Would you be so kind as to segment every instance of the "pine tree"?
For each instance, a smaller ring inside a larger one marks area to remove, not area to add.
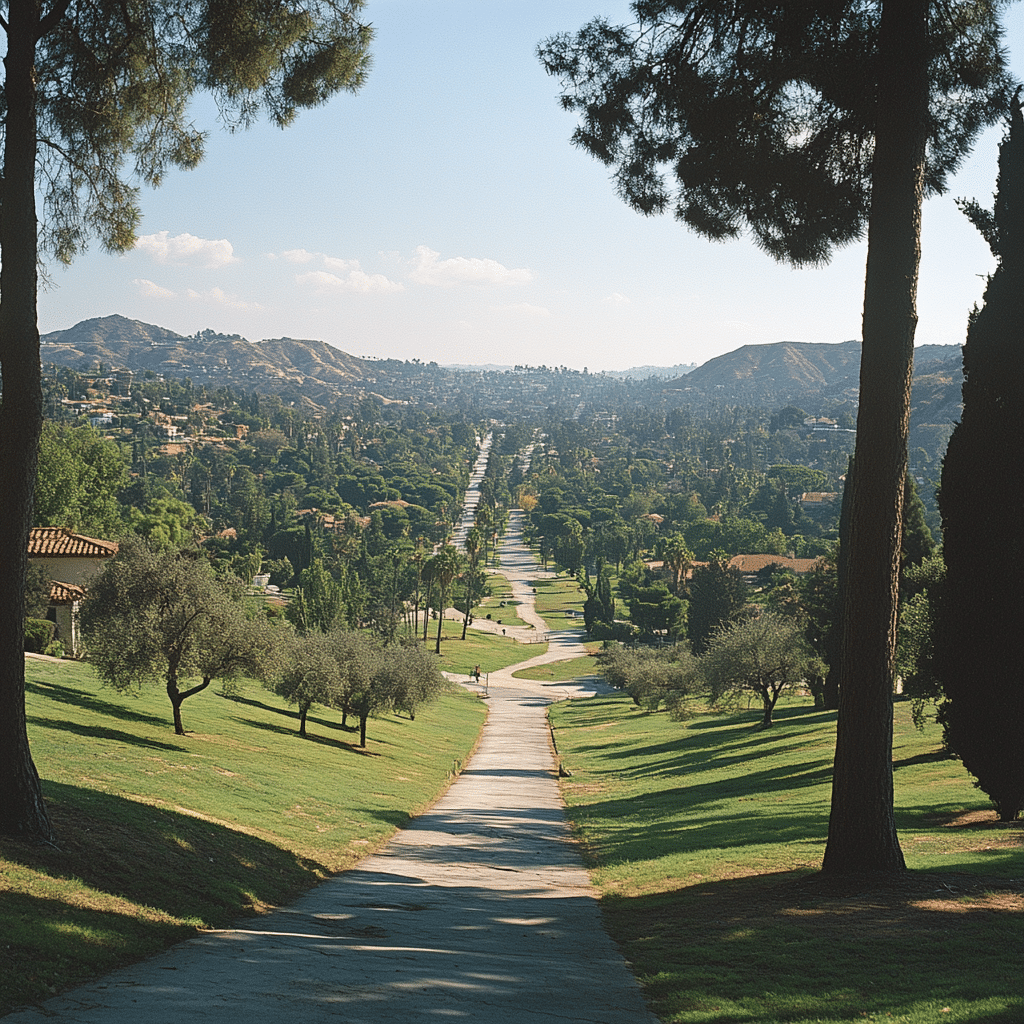
[[[1018,572],[1024,552],[1024,480],[1019,459],[1024,448],[1024,120],[1018,94],[1013,100],[1008,133],[1000,148],[998,182],[994,211],[983,210],[975,203],[963,204],[966,212],[985,237],[999,262],[985,289],[983,308],[972,312],[964,352],[963,413],[951,437],[943,466],[939,499],[944,535],[945,585],[941,588],[935,642],[936,666],[946,697],[939,711],[947,744],[994,802],[1001,820],[1014,820],[1024,806],[1024,757],[1020,756],[1024,726],[1024,692],[1019,635],[1024,618],[1024,594]]]
[[[905,866],[893,819],[891,698],[897,627],[899,565],[923,194],[942,190],[946,176],[968,149],[981,126],[994,120],[1005,81],[997,1],[933,3],[928,0],[892,0],[765,4],[754,0],[634,2],[637,25],[617,28],[598,18],[574,37],[558,36],[540,49],[547,69],[564,80],[563,106],[582,113],[573,141],[615,169],[615,186],[626,201],[647,215],[672,209],[677,218],[708,238],[727,239],[748,231],[768,254],[797,265],[826,262],[833,250],[868,232],[857,449],[860,468],[851,494],[848,557],[857,568],[856,585],[846,588],[842,644],[843,676],[829,835],[823,869],[833,873],[900,872]]]

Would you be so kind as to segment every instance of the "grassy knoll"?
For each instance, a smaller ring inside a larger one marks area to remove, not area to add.
[[[59,837],[59,849],[0,841],[0,1013],[156,951],[202,927],[224,926],[243,914],[283,902],[377,848],[409,816],[429,806],[443,790],[454,761],[464,759],[476,740],[486,711],[477,698],[457,692],[421,709],[413,722],[393,715],[369,722],[367,750],[358,749],[358,731],[341,727],[336,712],[311,713],[308,740],[298,738],[296,712],[257,685],[230,698],[208,690],[182,705],[188,736],[174,736],[167,697],[157,687],[134,699],[102,688],[88,666],[31,660],[26,663],[28,719],[33,752]]]
[[[482,672],[492,672],[543,653],[548,649],[546,644],[522,644],[510,637],[475,631],[471,628],[467,631],[466,639],[461,641],[462,625],[461,620],[445,620],[442,633],[441,658],[440,666],[443,670],[455,673],[467,673],[474,665],[479,665]],[[437,622],[433,621],[429,634],[431,651],[437,634]]]
[[[518,603],[514,598],[511,586],[506,576],[496,573],[492,573],[488,575],[489,596],[471,611],[474,618],[486,618],[490,616],[493,621],[497,621],[506,626],[521,626],[525,625],[524,621],[516,615],[516,608]],[[505,602],[504,608],[501,602]]]
[[[1024,919],[1024,823],[1001,825],[960,765],[942,755],[938,727],[915,731],[906,704],[897,705],[894,750],[897,821],[910,872],[895,884],[866,879],[832,884],[818,874],[826,837],[836,716],[794,703],[779,708],[776,727],[764,733],[751,728],[759,713],[698,717],[684,727],[662,714],[646,714],[618,695],[554,705],[550,712],[562,761],[573,773],[563,792],[601,894],[606,922],[642,982],[654,1010],[663,1020],[690,1024],[842,1024],[859,1022],[1019,1024],[1024,1018],[1020,965]]]
[[[586,597],[575,578],[568,576],[539,578],[536,582],[536,610],[544,619],[550,630],[583,629],[582,610]]]
[[[532,680],[561,682],[575,679],[579,677],[597,674],[599,670],[597,658],[592,654],[585,656],[520,670],[513,673],[513,677]],[[599,643],[587,644],[587,649],[595,652],[601,648]]]

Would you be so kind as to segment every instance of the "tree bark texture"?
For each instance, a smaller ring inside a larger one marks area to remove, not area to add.
[[[899,567],[914,342],[924,160],[929,96],[927,0],[886,0],[880,26],[876,128],[864,306],[860,388],[847,569],[841,647],[841,688],[829,832],[823,867],[827,873],[902,872],[905,863],[896,832],[893,809],[892,736],[892,691],[897,620]]]
[[[0,370],[4,384],[0,418],[0,563],[5,569],[5,583],[0,589],[0,832],[53,842],[53,832],[29,747],[25,717],[24,586],[42,417],[39,341],[36,301],[37,279],[37,229],[35,195],[36,124],[34,58],[39,19],[38,0],[12,0],[9,5],[5,78],[6,115],[0,232]]]

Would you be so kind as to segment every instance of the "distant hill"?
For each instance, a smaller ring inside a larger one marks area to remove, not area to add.
[[[651,377],[666,378],[673,378],[688,373],[698,365],[692,362],[691,364],[676,364],[670,367],[652,365],[632,367],[625,370],[610,370],[600,371],[601,375],[618,379],[624,379],[645,380]],[[470,372],[476,371],[489,372],[503,372],[515,369],[512,365],[487,363],[489,364],[443,364],[443,368],[457,371]]]
[[[850,341],[835,344],[786,342],[745,346],[688,371],[684,363],[670,368],[644,366],[610,374],[554,373],[539,392],[538,370],[511,375],[506,367],[463,367],[457,370],[413,361],[359,359],[322,341],[282,338],[251,342],[240,336],[203,331],[189,338],[163,328],[114,315],[86,321],[42,337],[42,363],[66,365],[83,372],[126,368],[137,374],[152,373],[185,379],[212,389],[227,386],[242,392],[260,391],[299,405],[329,406],[338,398],[373,392],[403,401],[450,402],[456,398],[489,415],[503,415],[504,409],[538,410],[564,400],[574,410],[586,401],[601,409],[623,389],[633,394],[632,401],[690,405],[697,411],[725,404],[777,409],[792,404],[814,413],[843,406],[855,411],[859,387],[860,342]],[[916,349],[913,424],[935,424],[939,433],[947,432],[960,413],[961,347],[929,345]],[[922,445],[932,450],[934,431],[922,435]]]
[[[693,389],[707,393],[717,389],[727,391],[733,401],[772,407],[814,398],[857,398],[861,342],[848,341],[836,344],[783,342],[772,344],[748,345],[710,360],[690,373],[667,384],[668,388]]]
[[[193,337],[184,337],[168,330],[116,315],[84,321],[66,330],[49,333],[41,337],[41,358],[44,365],[53,362],[82,371],[95,370],[99,364],[112,369],[126,368],[135,373],[151,372],[178,378],[188,377],[209,387],[229,386],[245,391],[257,390],[281,395],[285,400],[325,404],[342,392],[351,393],[353,385],[373,376],[367,363],[321,341],[281,338],[253,343],[240,336],[204,331]]]
[[[605,375],[617,378],[631,378],[635,380],[643,380],[653,377],[672,379],[691,372],[698,366],[694,363],[688,364],[676,364],[670,367],[649,365],[631,367],[625,370],[617,371],[603,371]]]
[[[811,406],[824,402],[858,401],[861,342],[847,341],[833,344],[792,342],[745,346],[710,360],[691,372],[666,384],[666,390],[697,392],[709,397],[718,392],[724,401],[776,408],[789,404]],[[915,397],[919,381],[932,374],[938,374],[930,383],[934,391],[931,400],[936,407],[959,406],[961,351],[959,346],[924,345],[915,349]]]

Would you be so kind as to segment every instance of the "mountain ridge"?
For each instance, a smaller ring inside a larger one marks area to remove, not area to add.
[[[325,406],[338,398],[375,388],[409,362],[361,359],[320,340],[280,338],[252,342],[239,335],[226,335],[207,330],[186,337],[161,327],[114,314],[88,320],[41,337],[41,362],[65,365],[79,371],[95,370],[97,365],[140,373],[149,371],[214,387],[229,386],[247,391],[265,391],[297,404]],[[811,407],[821,403],[856,403],[859,387],[860,341],[832,343],[784,341],[743,347],[716,357],[675,378],[656,382],[661,394],[685,400],[686,393],[739,404],[779,407],[790,403]],[[949,423],[959,414],[960,347],[930,345],[916,349],[915,388],[928,381],[930,413]],[[505,377],[514,371],[467,367],[448,370],[433,363],[434,371],[464,375],[468,371]],[[591,374],[589,380],[622,379],[621,373]]]

